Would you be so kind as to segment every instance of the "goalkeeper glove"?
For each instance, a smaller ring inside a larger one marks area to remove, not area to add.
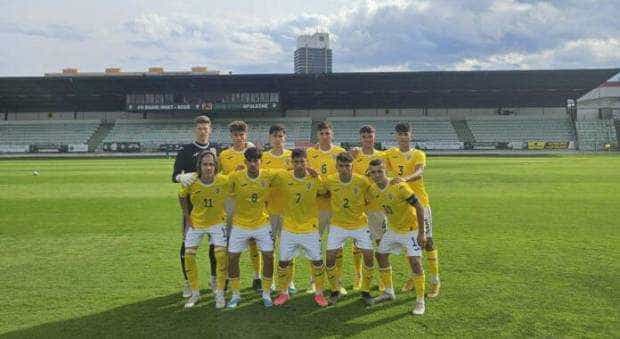
[[[186,188],[187,187],[191,185],[197,178],[197,176],[192,172],[188,173],[184,173],[178,174],[175,178],[177,182],[181,183],[182,187]]]

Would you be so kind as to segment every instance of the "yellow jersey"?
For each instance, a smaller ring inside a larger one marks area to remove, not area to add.
[[[284,149],[282,154],[278,156],[273,154],[271,151],[262,153],[261,169],[273,169],[292,170],[291,150]],[[284,199],[281,191],[277,188],[273,188],[270,192],[267,201],[267,206],[269,214],[281,215],[284,208]]]
[[[384,159],[384,152],[374,149],[372,154],[365,154],[360,151],[359,155],[354,159],[353,164],[353,172],[357,174],[363,175],[367,175],[367,172],[370,161],[377,159]]]
[[[317,147],[312,147],[307,149],[308,166],[316,171],[322,176],[326,176],[337,173],[336,160],[337,155],[346,151],[344,148],[333,145],[329,151],[324,151]],[[330,210],[330,205],[329,198],[318,197],[319,210]]]
[[[372,154],[365,154],[362,152],[354,159],[353,164],[353,173],[361,175],[367,175],[368,167],[371,160],[378,159],[384,159],[384,152],[374,149]],[[367,211],[372,212],[381,211],[380,207],[372,200],[367,207]]]
[[[385,158],[388,175],[400,177],[407,176],[415,172],[415,167],[419,165],[426,166],[426,156],[423,151],[416,149],[412,149],[407,152],[401,152],[398,147],[393,147],[385,152]],[[408,183],[418,199],[423,206],[429,206],[430,204],[428,195],[425,189],[423,177],[419,179]]]
[[[366,177],[358,174],[353,174],[350,181],[346,183],[342,182],[338,174],[334,174],[327,176],[324,180],[324,189],[330,193],[330,204],[332,212],[331,224],[347,229],[352,230],[362,228],[368,224],[366,212],[366,197],[370,183]]]
[[[222,224],[226,222],[226,213],[224,203],[229,194],[229,177],[218,173],[211,184],[205,184],[199,179],[189,186],[180,190],[179,197],[188,198],[192,205],[192,209],[190,215],[190,222],[194,228],[207,228],[217,224]]]
[[[388,220],[388,226],[397,233],[402,234],[406,233],[412,230],[417,230],[418,227],[416,209],[407,201],[414,193],[407,183],[402,182],[394,185],[388,183],[386,187],[382,189],[378,187],[374,182],[369,191],[369,199],[376,200],[383,210]]]
[[[278,171],[274,177],[272,187],[277,189],[281,192],[285,206],[283,216],[283,229],[289,232],[296,233],[309,233],[318,231],[318,206],[316,197],[318,193],[323,193],[322,180],[318,177],[312,177],[307,175],[303,178],[299,178],[295,177],[292,171]]]
[[[245,157],[244,155],[245,149],[242,151],[236,151],[231,146],[220,153],[219,158],[220,171],[224,174],[228,175],[236,171],[238,166],[241,165],[245,170]]]
[[[270,189],[270,186],[273,174],[270,170],[261,170],[258,177],[254,178],[249,177],[246,170],[233,172],[229,177],[230,183],[230,192],[235,202],[235,211],[233,215],[233,225],[250,230],[256,229],[268,223],[268,218],[265,201]]]

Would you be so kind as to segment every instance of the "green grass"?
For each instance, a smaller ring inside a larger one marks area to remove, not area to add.
[[[178,259],[180,241],[179,210],[176,195],[177,186],[170,183],[171,159],[55,160],[0,161],[0,335],[11,337],[175,336],[266,337],[408,337],[414,335],[453,336],[620,336],[620,204],[620,156],[568,156],[519,158],[449,157],[430,158],[426,179],[431,198],[443,282],[442,297],[427,302],[427,314],[416,318],[410,314],[414,296],[400,294],[395,302],[366,309],[355,293],[333,308],[317,309],[309,296],[300,292],[285,308],[264,310],[254,293],[246,288],[243,303],[236,311],[216,311],[211,296],[190,311],[183,310]],[[392,257],[398,290],[408,274],[402,257]],[[297,285],[303,289],[308,285],[307,263],[298,261]],[[206,287],[208,263],[205,250],[199,255],[202,286]],[[251,278],[247,257],[243,256],[242,287],[249,287]],[[345,284],[350,286],[352,274],[347,250]],[[31,175],[34,168],[40,172],[39,176]]]

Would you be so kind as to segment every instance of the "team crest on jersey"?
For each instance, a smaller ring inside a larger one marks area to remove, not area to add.
[[[215,194],[219,194],[220,193],[220,189],[218,188],[216,188],[215,193]]]
[[[358,195],[359,193],[359,189],[356,187],[353,189],[354,195]]]
[[[313,184],[309,183],[306,185],[306,189],[309,190],[311,189],[312,185]]]

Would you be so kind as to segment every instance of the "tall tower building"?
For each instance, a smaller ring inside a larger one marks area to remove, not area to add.
[[[312,35],[302,35],[297,38],[297,48],[294,54],[294,69],[295,73],[332,73],[332,51],[329,46],[329,33],[316,33]]]

